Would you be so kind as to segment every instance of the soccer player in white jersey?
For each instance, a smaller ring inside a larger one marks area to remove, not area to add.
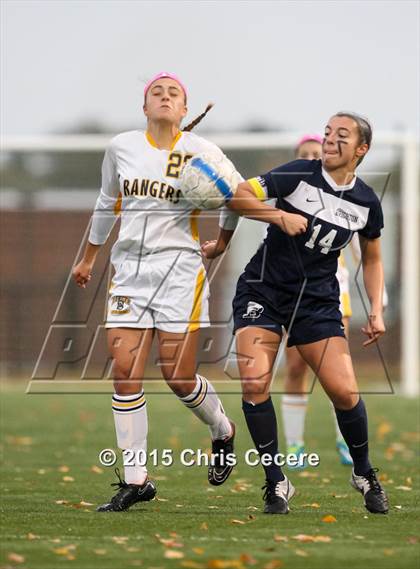
[[[107,322],[109,351],[113,359],[114,389],[112,404],[118,447],[124,450],[147,452],[148,423],[146,401],[142,383],[146,364],[154,336],[158,338],[159,358],[163,376],[180,401],[208,426],[211,431],[213,462],[208,471],[209,482],[214,485],[222,484],[231,473],[232,465],[224,457],[233,451],[235,426],[228,418],[212,385],[207,379],[195,373],[196,365],[195,358],[200,327],[209,326],[208,309],[209,288],[202,260],[196,218],[197,212],[182,199],[179,177],[183,164],[195,154],[203,151],[222,152],[215,145],[190,132],[211,107],[181,131],[180,125],[187,112],[187,91],[181,80],[173,74],[162,72],[149,81],[144,90],[144,113],[147,118],[147,131],[137,130],[123,133],[112,139],[105,153],[102,169],[102,185],[93,216],[91,229],[83,259],[73,268],[73,275],[78,285],[84,288],[88,284],[99,249],[106,241],[117,218],[122,219],[119,233],[110,258],[116,271],[111,284]],[[150,501],[156,494],[155,484],[148,478],[146,466],[136,464],[124,467],[124,481],[119,476],[118,491],[109,502],[99,507],[97,511],[123,511],[138,501]]]

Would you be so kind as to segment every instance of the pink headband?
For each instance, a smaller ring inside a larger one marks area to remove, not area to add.
[[[303,144],[306,142],[310,141],[314,141],[319,143],[322,144],[323,142],[323,138],[317,134],[306,134],[308,135],[304,135],[299,141],[297,145],[297,149],[298,148]]]
[[[186,88],[179,78],[174,74],[173,73],[165,72],[160,72],[150,80],[146,85],[144,89],[144,97],[146,98],[147,93],[150,87],[153,83],[159,79],[166,78],[172,79],[178,83],[182,89],[185,95],[186,98],[187,96],[187,92]]]

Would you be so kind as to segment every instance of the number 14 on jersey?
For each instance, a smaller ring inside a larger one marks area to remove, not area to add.
[[[332,246],[334,240],[337,234],[337,230],[332,229],[321,239],[318,241],[317,245],[321,247],[321,254],[328,254]],[[315,245],[322,226],[321,224],[316,224],[313,228],[312,234],[309,240],[305,244],[305,246],[311,249],[314,249]]]

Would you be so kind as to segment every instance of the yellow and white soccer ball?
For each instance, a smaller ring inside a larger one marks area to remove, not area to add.
[[[196,155],[188,161],[181,172],[180,181],[180,187],[184,198],[198,209],[216,209],[222,206],[232,198],[238,185],[243,180],[231,161],[226,158],[223,154],[205,152]]]

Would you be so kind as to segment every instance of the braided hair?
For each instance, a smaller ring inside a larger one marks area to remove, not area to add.
[[[213,103],[209,103],[206,108],[204,112],[199,115],[192,121],[181,130],[184,132],[188,132],[192,130],[206,115],[211,109],[214,106]]]

